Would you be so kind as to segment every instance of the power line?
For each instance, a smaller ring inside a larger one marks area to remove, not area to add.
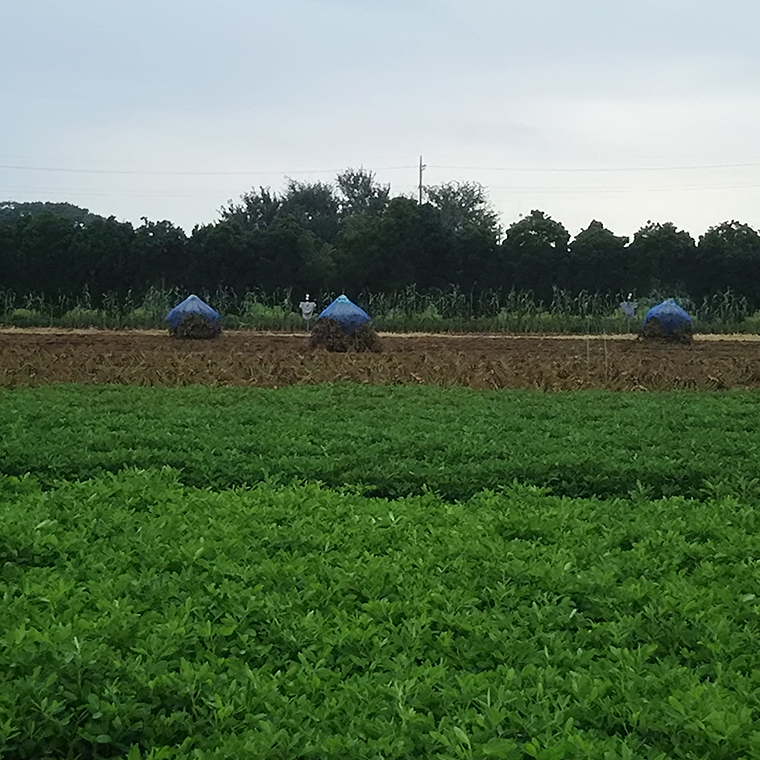
[[[511,172],[560,173],[601,173],[624,172],[634,172],[638,171],[647,172],[676,171],[687,170],[706,170],[741,168],[755,168],[760,167],[760,163],[737,163],[735,164],[719,164],[641,167],[603,167],[599,168],[583,167],[556,168],[522,167],[487,167],[430,165],[430,168],[463,171],[488,171]]]
[[[49,167],[0,164],[0,169],[61,173],[98,174],[122,175],[159,176],[235,176],[268,175],[276,174],[286,176],[292,174],[316,174],[339,173],[345,169],[314,169],[289,171],[275,170],[231,171],[150,171],[106,169],[93,169]],[[373,171],[389,171],[416,168],[412,165],[406,166],[383,167]]]
[[[754,182],[742,183],[700,184],[657,186],[599,186],[589,187],[561,185],[553,187],[549,186],[524,186],[490,185],[486,188],[489,196],[492,200],[505,195],[522,194],[528,195],[533,194],[562,195],[593,195],[631,193],[641,193],[714,192],[737,190],[743,190],[752,191],[760,189],[760,183]],[[409,191],[416,191],[416,186],[407,185],[400,188]]]
[[[152,192],[148,191],[126,192],[116,191],[99,188],[88,188],[56,187],[37,185],[33,186],[23,185],[8,185],[0,184],[0,193],[15,192],[66,193],[94,196],[147,198],[162,198],[166,197],[181,198],[218,198],[221,194],[209,191],[178,192],[174,191],[158,191]]]
[[[560,186],[556,187],[516,186],[489,186],[488,191],[490,195],[494,192],[521,193],[617,193],[621,192],[628,193],[697,191],[704,191],[709,192],[713,191],[745,189],[750,190],[760,188],[760,184],[755,182],[747,183],[713,184],[654,186],[616,186],[576,187]]]
[[[572,167],[470,166],[436,165],[427,164],[422,168],[457,171],[543,173],[603,173],[626,172],[656,172],[756,168],[760,167],[760,163],[749,163],[740,163],[636,167],[632,166],[616,167]],[[0,169],[58,173],[151,176],[231,176],[276,175],[333,174],[343,171],[343,169],[256,170],[218,171],[167,171],[120,169],[94,169],[71,167],[57,167],[15,164],[0,164]],[[373,171],[387,171],[419,169],[419,165],[398,165],[373,169]]]

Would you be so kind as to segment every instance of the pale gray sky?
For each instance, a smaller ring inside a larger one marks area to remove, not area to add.
[[[0,200],[65,200],[128,221],[169,219],[187,229],[216,219],[219,207],[255,185],[281,190],[286,178],[329,181],[346,167],[370,169],[398,195],[415,192],[419,155],[426,163],[424,182],[477,181],[485,185],[505,227],[537,207],[565,224],[573,235],[596,217],[618,234],[631,235],[648,221],[673,222],[697,236],[727,218],[760,227],[760,4],[749,0],[413,0],[89,0],[0,0]]]

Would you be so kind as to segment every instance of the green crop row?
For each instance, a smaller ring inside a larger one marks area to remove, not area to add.
[[[706,493],[760,494],[760,397],[752,392],[629,394],[589,391],[549,394],[421,387],[373,387],[341,384],[266,389],[188,387],[175,389],[114,386],[58,386],[0,391],[0,473],[18,476],[31,471],[44,482],[81,478],[129,467],[148,469],[168,465],[178,470],[185,485],[222,488],[259,482],[320,481],[331,487],[356,486],[367,494],[393,498],[432,490],[447,499],[466,499],[486,488],[495,489],[515,481],[550,488],[555,494],[582,497],[615,497],[638,491],[654,496],[681,495],[699,498]]]
[[[760,752],[760,512],[741,499],[569,499],[518,486],[453,503],[428,494],[391,501],[310,485],[213,491],[186,487],[171,469],[123,472],[43,490],[33,478],[0,477],[0,756],[11,758],[245,759],[378,758],[605,760],[609,758],[715,760],[757,757]]]
[[[760,331],[760,312],[753,312],[746,299],[728,291],[697,299],[670,292],[654,292],[638,299],[637,317],[629,322],[619,309],[619,297],[597,293],[572,294],[556,289],[550,302],[541,302],[528,293],[512,290],[466,293],[455,287],[445,291],[420,292],[412,286],[396,292],[350,294],[371,315],[376,329],[387,331],[427,331],[440,332],[491,331],[551,333],[624,333],[637,330],[648,308],[675,294],[694,319],[696,333],[754,332]],[[54,326],[76,328],[88,327],[118,329],[166,328],[165,315],[188,294],[179,288],[150,288],[144,295],[119,298],[112,293],[94,300],[86,290],[81,297],[61,297],[55,301],[33,293],[22,294],[0,290],[0,324],[22,327]],[[254,291],[240,294],[227,288],[199,294],[221,313],[225,327],[234,329],[294,330],[303,328],[304,324],[297,306],[303,296],[288,289],[272,293]],[[332,292],[313,293],[320,309],[329,304],[338,294]]]

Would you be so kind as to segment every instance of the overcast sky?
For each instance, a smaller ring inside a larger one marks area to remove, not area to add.
[[[537,207],[563,223],[573,235],[597,218],[618,234],[631,235],[648,221],[672,222],[698,236],[712,225],[734,218],[760,228],[760,3],[748,0],[274,0],[0,0],[0,199],[67,201],[122,220],[167,219],[187,229],[217,219],[219,208],[255,185],[281,190],[287,178],[329,181],[347,167],[371,169],[396,195],[416,192],[419,156],[426,162],[425,184],[475,180],[484,186],[505,227]]]

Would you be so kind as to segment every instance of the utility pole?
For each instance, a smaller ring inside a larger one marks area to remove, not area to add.
[[[420,155],[419,162],[419,204],[422,205],[423,195],[423,172],[426,167],[423,163],[423,159]]]

